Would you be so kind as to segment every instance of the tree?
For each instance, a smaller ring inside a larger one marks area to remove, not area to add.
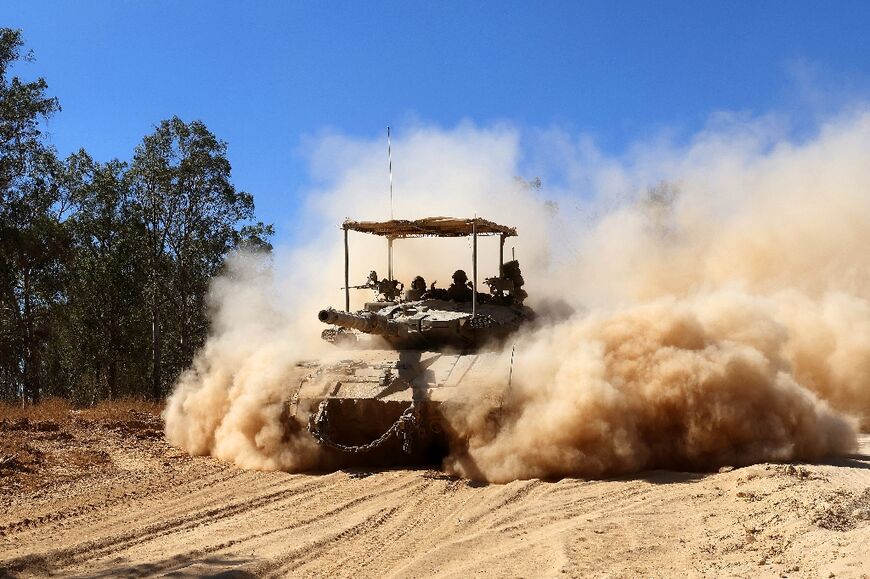
[[[0,377],[7,393],[36,401],[41,394],[42,357],[51,329],[51,319],[62,288],[62,262],[66,246],[66,238],[61,221],[67,205],[56,182],[58,163],[53,149],[47,145],[39,124],[60,109],[57,99],[46,96],[47,84],[43,78],[27,83],[10,72],[17,62],[33,60],[30,53],[22,54],[23,42],[20,30],[0,28],[0,329]]]
[[[145,282],[140,228],[134,217],[133,200],[125,163],[115,160],[101,165],[82,150],[68,158],[65,164],[64,181],[74,208],[66,224],[72,240],[72,246],[67,287],[67,308],[64,326],[64,341],[69,347],[65,362],[66,369],[76,382],[77,397],[92,401],[105,397],[113,399],[124,393],[131,394],[139,390],[139,377],[147,374],[147,365],[139,353],[148,349],[142,327],[145,308],[144,291]]]
[[[208,329],[204,302],[209,279],[220,271],[225,255],[234,248],[246,243],[268,247],[267,237],[272,233],[271,227],[261,223],[242,225],[254,217],[253,196],[235,188],[231,181],[231,167],[226,155],[226,143],[217,139],[200,120],[186,123],[176,116],[160,123],[137,147],[129,173],[134,198],[133,209],[144,229],[147,276],[147,293],[151,322],[151,389],[154,397],[161,397],[165,388],[164,370],[168,369],[174,374],[190,362],[194,352],[203,342]],[[172,317],[162,315],[167,308],[171,308]]]
[[[643,195],[639,198],[637,206],[642,215],[646,218],[648,231],[654,236],[664,240],[673,238],[676,234],[674,219],[674,212],[675,204],[680,194],[680,187],[675,183],[662,180],[654,186],[648,186]]]
[[[176,117],[162,122],[138,145],[132,162],[97,162],[82,150],[61,162],[42,134],[40,124],[60,109],[57,99],[46,96],[47,86],[42,78],[27,83],[11,73],[15,64],[33,59],[24,51],[20,31],[0,28],[0,398],[35,401],[47,394],[58,394],[82,402],[148,392],[159,398],[204,341],[208,329],[205,301],[210,278],[219,273],[228,252],[243,246],[269,250],[273,226],[253,221],[253,197],[232,185],[226,144],[215,137],[201,121],[186,123]]]

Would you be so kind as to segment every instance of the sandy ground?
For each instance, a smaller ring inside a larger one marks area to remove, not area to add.
[[[0,576],[210,576],[232,577],[275,576],[382,577],[563,576],[689,576],[860,577],[870,575],[870,438],[863,435],[859,454],[820,465],[761,465],[710,474],[655,471],[612,480],[519,481],[503,485],[488,485],[450,478],[435,470],[342,471],[320,475],[245,471],[209,458],[191,458],[164,443],[157,417],[133,412],[128,420],[102,422],[77,419],[67,424],[2,422],[0,438],[7,448],[27,442],[27,448],[0,468]]]

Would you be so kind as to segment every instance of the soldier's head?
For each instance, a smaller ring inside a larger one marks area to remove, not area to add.
[[[460,270],[456,270],[452,276],[453,282],[459,285],[463,285],[468,281],[467,275],[464,270],[458,269]]]
[[[373,270],[369,272],[368,279],[370,281],[377,282],[378,280],[378,274]]]
[[[426,291],[426,282],[422,276],[416,276],[412,281],[411,288],[415,290]]]

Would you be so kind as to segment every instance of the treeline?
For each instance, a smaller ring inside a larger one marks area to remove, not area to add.
[[[200,121],[186,123],[177,117],[162,121],[139,143],[130,159],[99,162],[82,150],[62,160],[42,132],[43,123],[60,110],[58,99],[48,95],[44,78],[28,82],[12,74],[16,63],[32,60],[18,30],[0,28],[0,399],[34,401],[46,396],[61,396],[82,404],[129,395],[161,398],[204,341],[208,328],[205,301],[209,279],[220,271],[227,253],[247,245],[269,250],[272,227],[255,221],[253,196],[234,188],[225,145]]]

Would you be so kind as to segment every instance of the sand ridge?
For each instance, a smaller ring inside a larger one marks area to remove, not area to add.
[[[131,436],[130,429],[81,423],[64,436],[30,433],[34,445],[46,456],[90,449],[103,451],[109,460],[100,468],[41,482],[37,490],[14,487],[17,479],[6,475],[0,506],[0,576],[199,576],[231,571],[238,577],[323,576],[337,577],[600,576],[727,576],[862,577],[870,571],[870,520],[870,436],[862,434],[859,454],[821,464],[760,464],[718,473],[649,472],[608,480],[517,481],[506,484],[484,484],[452,477],[432,469],[349,471],[315,474],[245,471],[208,457],[190,457],[153,436]],[[145,434],[155,429],[138,421]]]

